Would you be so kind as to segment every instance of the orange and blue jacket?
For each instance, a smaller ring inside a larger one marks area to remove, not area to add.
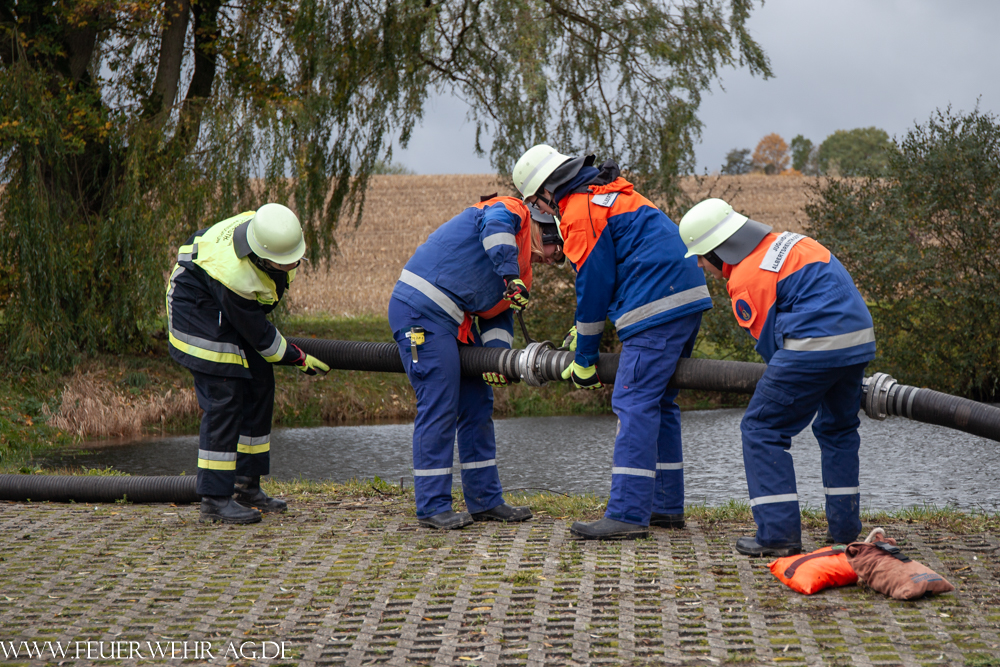
[[[677,225],[647,199],[634,191],[631,183],[619,177],[604,185],[589,185],[598,175],[598,168],[584,167],[574,179],[557,194],[561,217],[560,229],[564,240],[563,250],[577,272],[575,285],[577,300],[576,318],[577,336],[576,362],[585,366],[595,365],[599,355],[599,345],[606,318],[610,318],[622,340],[647,329],[713,307],[703,272],[694,257],[684,259],[686,249],[680,238]]]
[[[532,281],[530,212],[521,200],[513,197],[495,197],[468,208],[438,228],[416,250],[405,266],[391,296],[404,302],[464,342],[471,342],[472,317],[477,315],[483,346],[510,348],[513,342],[513,321],[508,301],[504,300],[505,276],[519,276],[530,291]]]
[[[811,238],[789,232],[780,235],[769,233],[749,255],[735,266],[723,264],[723,275],[728,279],[727,288],[738,324],[757,340],[755,348],[769,365],[811,368],[834,368],[871,361],[875,355],[876,346],[872,319],[864,300],[846,269],[829,250]]]

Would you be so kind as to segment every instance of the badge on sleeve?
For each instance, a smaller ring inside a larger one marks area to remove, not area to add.
[[[738,299],[736,303],[736,313],[738,318],[744,322],[749,323],[753,318],[753,312],[752,308],[748,302],[742,299]]]
[[[752,327],[757,315],[756,308],[749,294],[746,290],[742,290],[732,296],[732,307],[739,326],[748,330]]]

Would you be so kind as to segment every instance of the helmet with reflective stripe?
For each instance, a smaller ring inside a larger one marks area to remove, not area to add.
[[[572,158],[559,153],[550,146],[541,144],[533,147],[523,154],[514,167],[512,175],[514,183],[517,188],[525,198],[536,194],[551,174],[561,165]]]
[[[696,255],[703,256],[714,250],[743,227],[749,218],[734,211],[731,205],[721,199],[711,198],[702,201],[690,209],[682,218],[679,225],[679,231],[682,239],[688,250],[685,257]]]
[[[292,264],[300,260],[305,252],[305,242],[298,218],[290,209],[280,204],[268,203],[258,209],[251,220],[247,230],[247,240],[251,250],[259,257],[270,260],[278,264]]]

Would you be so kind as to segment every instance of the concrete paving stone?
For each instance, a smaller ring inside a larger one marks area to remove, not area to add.
[[[650,539],[632,542],[582,542],[569,535],[570,520],[539,517],[522,524],[485,523],[443,533],[420,528],[405,505],[392,498],[333,502],[313,497],[292,503],[290,511],[249,527],[199,524],[197,506],[1,503],[0,524],[5,544],[0,559],[0,644],[5,664],[138,664],[289,665],[661,665],[1000,666],[1000,541],[995,534],[958,535],[936,527],[907,523],[885,527],[911,557],[937,570],[959,588],[955,593],[909,602],[891,600],[860,585],[803,596],[782,585],[770,574],[765,561],[737,555],[731,545],[752,527],[737,523],[702,524],[692,519],[684,530],[653,530]],[[807,550],[821,544],[822,530],[805,536]]]

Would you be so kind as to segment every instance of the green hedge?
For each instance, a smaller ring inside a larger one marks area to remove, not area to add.
[[[954,113],[949,107],[909,131],[889,154],[886,170],[854,180],[834,180],[816,189],[817,200],[807,207],[811,234],[832,250],[845,265],[869,302],[875,324],[879,357],[870,367],[894,375],[899,381],[987,401],[996,401],[1000,395],[1000,183],[1000,125],[991,113]]]

